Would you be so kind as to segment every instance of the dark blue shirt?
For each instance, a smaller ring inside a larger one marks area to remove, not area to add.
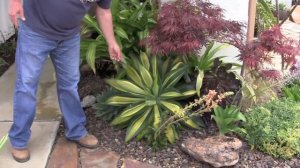
[[[24,10],[26,21],[24,23],[34,31],[52,40],[64,40],[69,38],[78,33],[80,29],[80,25],[82,20],[84,16],[88,11],[91,5],[91,2],[81,2],[81,0],[24,0]],[[100,7],[106,9],[110,8],[111,0],[100,0],[96,2]]]

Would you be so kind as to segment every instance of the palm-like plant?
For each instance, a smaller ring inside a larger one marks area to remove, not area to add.
[[[187,66],[182,63],[179,59],[172,60],[171,58],[157,57],[153,55],[150,59],[145,53],[141,52],[140,59],[132,58],[128,60],[126,65],[124,65],[125,69],[126,79],[108,79],[107,82],[112,88],[118,91],[118,94],[107,99],[105,103],[106,105],[124,107],[124,109],[113,119],[112,124],[116,126],[127,127],[127,133],[125,141],[127,142],[137,135],[139,135],[139,138],[143,137],[146,132],[150,133],[149,129],[157,129],[170,114],[174,115],[183,116],[185,115],[180,104],[175,100],[178,100],[192,96],[196,93],[195,89],[192,87],[190,88],[185,85],[178,85],[186,70]],[[177,131],[174,126],[171,128],[167,128],[164,135],[167,137],[169,142],[173,143],[178,135]],[[193,128],[199,128],[199,125],[191,119],[187,119],[182,123]]]
[[[215,121],[218,127],[219,131],[219,132],[221,135],[225,135],[226,133],[233,132],[242,133],[240,132],[246,133],[246,131],[238,126],[236,124],[237,121],[244,121],[245,123],[246,119],[245,116],[240,112],[239,108],[238,108],[234,106],[229,106],[224,109],[222,107],[218,106],[219,107],[214,108],[214,113],[212,116],[212,117]]]
[[[139,44],[140,40],[141,40],[148,36],[149,29],[153,27],[156,22],[154,20],[157,8],[155,1],[151,0],[147,0],[141,3],[139,0],[113,0],[111,8],[113,17],[114,29],[117,41],[122,49],[123,55],[126,56],[137,55],[140,50],[145,50]],[[95,16],[86,15],[83,21],[84,23],[81,30],[82,37],[81,44],[81,49],[82,59],[86,61],[91,68],[95,71],[95,59],[99,58],[108,59],[107,45],[102,32],[97,23]]]
[[[211,69],[216,58],[222,58],[226,56],[216,56],[216,53],[223,49],[223,48],[228,46],[227,44],[223,44],[216,47],[214,47],[215,45],[215,43],[210,43],[206,48],[205,52],[200,56],[199,56],[196,54],[194,54],[188,57],[188,63],[191,68],[196,70],[197,72],[196,83],[196,87],[197,95],[200,96],[200,90],[202,86],[204,76],[204,72]]]

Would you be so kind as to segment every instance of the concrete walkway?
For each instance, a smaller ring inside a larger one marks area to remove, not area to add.
[[[44,68],[44,72],[43,72],[39,86],[37,97],[38,102],[35,121],[32,127],[32,134],[31,139],[29,144],[29,148],[31,152],[31,159],[26,163],[21,164],[16,162],[11,156],[11,146],[9,142],[6,143],[4,147],[0,152],[0,167],[15,168],[43,168],[46,166],[48,159],[50,153],[56,136],[59,125],[60,118],[59,107],[57,102],[56,93],[56,87],[54,75],[54,69],[50,60],[48,60]],[[12,107],[13,101],[13,95],[15,76],[15,66],[13,65],[0,78],[0,138],[5,135],[8,131],[12,123],[13,119],[13,111]]]

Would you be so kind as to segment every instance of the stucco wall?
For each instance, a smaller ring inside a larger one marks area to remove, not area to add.
[[[2,43],[10,37],[15,33],[14,28],[12,24],[9,19],[8,12],[8,0],[0,0],[0,43]]]

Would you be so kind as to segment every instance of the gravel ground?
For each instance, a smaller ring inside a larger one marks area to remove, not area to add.
[[[143,162],[152,164],[160,167],[167,168],[210,168],[211,166],[205,163],[199,162],[189,156],[180,150],[179,146],[184,139],[188,137],[204,138],[218,133],[216,127],[212,124],[205,129],[199,131],[191,130],[184,132],[180,139],[177,143],[170,146],[168,148],[157,151],[153,151],[150,146],[143,142],[138,142],[132,141],[126,144],[124,142],[126,131],[114,129],[110,124],[100,118],[95,118],[95,111],[91,108],[86,108],[85,112],[87,116],[87,127],[88,131],[98,137],[100,141],[100,148],[114,151],[120,154],[122,158],[129,157]],[[300,168],[300,158],[296,157],[290,160],[277,159],[255,150],[251,150],[245,142],[243,146],[239,151],[240,155],[240,162],[231,168]],[[81,93],[85,92],[89,92],[89,89],[92,89],[94,94],[100,92],[105,88],[104,83],[100,77],[94,78],[92,76],[88,76],[83,78],[81,83],[79,85],[79,89]],[[58,134],[58,137],[63,135],[63,124],[61,124]]]

